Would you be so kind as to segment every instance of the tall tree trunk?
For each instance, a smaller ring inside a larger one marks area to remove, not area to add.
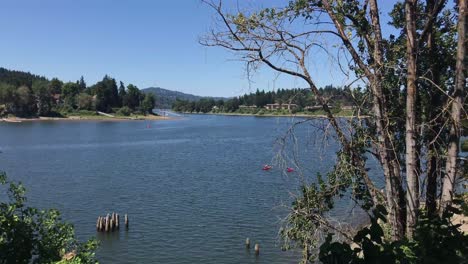
[[[417,76],[416,55],[417,51],[416,30],[416,19],[415,15],[417,0],[405,0],[405,14],[407,37],[407,85],[406,108],[406,135],[405,139],[406,143],[406,168],[407,190],[406,194],[407,204],[406,212],[407,212],[406,226],[407,236],[412,238],[417,220],[419,205],[419,188],[417,143],[416,118],[415,112],[417,92],[417,86],[416,82]]]
[[[372,28],[374,39],[374,44],[372,57],[376,62],[372,65],[373,71],[370,70],[368,65],[363,62],[349,40],[341,23],[334,13],[331,3],[327,0],[322,2],[341,37],[343,43],[350,53],[354,61],[363,71],[369,81],[373,97],[373,108],[377,133],[377,149],[384,173],[386,185],[386,205],[389,212],[389,218],[392,228],[392,236],[395,241],[404,237],[405,215],[404,194],[402,186],[401,176],[399,163],[396,156],[394,147],[391,143],[390,134],[386,125],[390,123],[388,116],[385,99],[382,86],[382,74],[383,60],[382,56],[383,52],[381,30],[379,18],[379,12],[376,0],[371,0],[369,3]]]
[[[378,133],[377,137],[378,141],[378,150],[385,177],[386,202],[389,213],[389,219],[392,226],[392,238],[395,240],[401,239],[404,235],[404,205],[400,202],[404,199],[399,167],[396,161],[395,152],[391,146],[389,138],[389,132],[386,125],[388,119],[385,96],[383,91],[382,82],[383,55],[382,38],[380,22],[378,5],[376,0],[371,0],[369,3],[372,28],[375,36],[373,49],[374,51],[373,57],[375,62],[374,69],[374,77],[371,84],[373,93],[373,109],[377,118],[376,125]]]
[[[458,39],[456,61],[456,72],[455,87],[451,109],[451,125],[449,137],[449,142],[447,154],[446,169],[446,174],[443,180],[443,186],[440,207],[440,213],[441,215],[452,202],[455,189],[455,182],[457,171],[457,159],[459,150],[460,132],[460,124],[463,96],[466,85],[466,63],[465,65],[467,42],[467,0],[459,0]]]
[[[373,106],[374,112],[377,118],[376,125],[378,133],[378,150],[385,177],[386,201],[389,214],[389,219],[392,226],[392,238],[395,240],[403,239],[405,227],[405,207],[404,192],[403,192],[400,169],[394,148],[390,143],[388,124],[387,104],[382,85],[383,76],[382,71],[384,65],[381,28],[380,22],[378,5],[376,0],[370,0],[369,3],[371,23],[375,38],[374,41],[374,52],[373,56],[375,63],[373,66],[374,70],[374,79],[371,85],[373,88]]]
[[[429,129],[428,129],[426,142],[429,142],[427,153],[427,166],[426,173],[427,177],[426,186],[426,205],[427,215],[431,217],[437,214],[437,180],[440,174],[441,162],[438,155],[439,145],[435,140],[441,127],[442,120],[440,120],[439,114],[441,103],[442,94],[437,89],[429,88],[430,104],[426,106],[427,110],[426,111],[429,121]],[[435,85],[440,85],[440,73],[437,61],[438,60],[435,47],[434,27],[431,27],[428,31],[427,40],[427,44],[430,66],[431,78]],[[432,13],[435,7],[435,0],[427,0],[426,9],[426,14]]]

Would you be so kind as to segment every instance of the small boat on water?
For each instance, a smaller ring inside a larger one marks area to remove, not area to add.
[[[290,167],[289,167],[287,169],[288,174],[289,173],[296,171],[292,168]]]
[[[271,169],[273,167],[269,165],[264,165],[262,169],[263,170],[267,171]]]

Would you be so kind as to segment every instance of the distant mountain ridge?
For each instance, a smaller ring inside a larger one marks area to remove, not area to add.
[[[199,96],[185,93],[177,91],[174,91],[158,87],[149,87],[141,90],[144,94],[151,93],[155,95],[156,103],[156,108],[171,108],[173,103],[178,99],[183,100],[193,101],[197,101],[203,98],[211,98],[215,100],[227,100],[230,98],[220,97],[215,97]]]

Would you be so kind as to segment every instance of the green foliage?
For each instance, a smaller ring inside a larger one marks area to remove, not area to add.
[[[37,75],[32,74],[28,72],[24,72],[20,71],[10,70],[3,68],[0,67],[0,82],[14,86],[14,87],[25,86],[31,87],[33,82],[37,80],[47,81],[48,80],[44,77]]]
[[[270,91],[266,92],[263,90],[258,90],[254,93],[246,94],[242,96],[233,98],[226,101],[220,100],[217,101],[212,98],[203,98],[197,101],[183,100],[176,100],[171,108],[175,111],[182,112],[199,112],[206,113],[211,111],[215,112],[253,114],[255,114],[260,110],[256,109],[239,109],[239,105],[252,106],[262,109],[266,104],[279,103],[290,103],[295,104],[299,107],[291,110],[295,113],[307,106],[314,106],[318,104],[310,89],[279,89],[276,91]],[[350,91],[329,85],[319,89],[325,98],[329,98],[331,104],[335,104],[340,106],[345,105],[352,105],[353,102]],[[291,112],[286,110],[269,113],[271,114],[284,115],[291,114]],[[336,113],[341,112],[338,106]],[[215,110],[212,109],[216,106]]]
[[[120,106],[120,100],[118,97],[118,90],[117,85],[115,79],[110,77],[106,75],[103,80],[97,83],[91,88],[96,96],[96,110],[104,112],[110,112],[112,107],[116,107]]]
[[[70,106],[71,107],[75,108],[77,103],[76,100],[77,95],[80,93],[80,88],[78,84],[73,82],[67,82],[69,83],[65,83],[62,87],[62,98],[65,104]]]
[[[19,71],[13,71],[0,68],[0,97],[1,113],[3,116],[11,114],[17,116],[31,117],[32,116],[57,116],[55,109],[62,113],[72,113],[76,111],[82,110],[110,112],[112,108],[119,108],[123,106],[127,106],[133,111],[141,110],[144,114],[150,112],[149,108],[154,107],[155,98],[150,96],[143,102],[145,97],[135,85],[128,85],[127,90],[121,81],[118,89],[116,80],[106,75],[103,79],[92,86],[88,87],[82,75],[78,81],[64,83],[55,77],[49,81],[46,78]]]
[[[48,82],[43,80],[35,80],[32,85],[32,89],[35,97],[37,110],[37,114],[40,116],[46,116],[50,114],[52,109],[52,105],[53,103],[51,93],[49,89]]]
[[[135,85],[131,84],[130,83],[127,87],[127,90],[126,95],[123,99],[123,106],[126,106],[133,110],[134,110],[138,107],[139,107],[141,101],[143,97],[143,96],[140,91]]]
[[[67,113],[67,116],[98,116],[98,114],[93,110],[75,110],[71,109],[70,112]]]
[[[62,90],[63,84],[63,82],[56,78],[53,78],[49,83],[49,89],[52,94],[60,94]]]
[[[116,115],[128,116],[132,113],[131,109],[129,107],[125,106],[121,107],[119,110],[118,109],[116,113],[118,114]]]
[[[127,93],[125,89],[124,83],[121,80],[118,92],[120,106],[123,106],[124,104],[124,98],[126,97]]]
[[[154,109],[155,105],[155,99],[153,94],[151,93],[147,93],[144,98],[141,104],[141,109],[144,113],[145,114],[151,114],[153,109]]]
[[[19,86],[21,87],[17,88],[14,94],[12,105],[13,105],[13,112],[17,114],[19,116],[28,116],[33,115],[36,110],[36,106],[34,96],[30,88],[26,86]]]
[[[435,263],[464,263],[468,257],[468,236],[464,234],[458,229],[459,225],[455,225],[451,223],[450,218],[455,212],[460,213],[457,209],[453,208],[441,218],[437,217],[431,218],[421,217],[418,222],[413,240],[406,240],[389,242],[384,239],[384,231],[381,225],[386,222],[386,218],[387,212],[383,206],[377,206],[373,211],[371,218],[371,224],[359,230],[353,239],[353,248],[350,243],[342,242],[333,242],[332,239],[333,234],[328,234],[327,238],[320,248],[319,258],[322,263]]]
[[[85,243],[80,243],[75,239],[73,226],[61,220],[60,213],[56,210],[40,210],[26,205],[25,189],[23,185],[8,181],[5,172],[0,172],[0,185],[7,188],[8,200],[0,202],[0,253],[0,263],[52,263],[60,261],[65,253],[72,252],[75,256],[72,263],[97,263],[94,257],[94,252],[98,245],[96,240],[90,240]]]
[[[461,150],[465,152],[468,152],[468,140],[463,140],[462,144],[461,145]]]
[[[93,97],[91,95],[82,92],[82,93],[79,94],[76,99],[78,109],[87,110],[93,110],[95,109]]]

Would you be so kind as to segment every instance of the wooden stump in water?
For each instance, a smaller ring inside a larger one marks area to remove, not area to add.
[[[119,223],[120,225],[119,221],[120,223],[119,215],[120,214],[116,214],[116,229],[119,230]]]
[[[101,226],[99,226],[100,222],[100,218],[102,217],[98,216],[96,224],[96,230],[99,231],[100,231],[99,227]]]
[[[114,224],[114,220],[112,217],[110,220],[110,231],[114,231],[114,227],[115,229]]]
[[[103,216],[100,216],[99,229],[99,231],[102,231],[100,232],[104,231],[105,222],[104,222],[105,220]]]
[[[109,232],[110,228],[110,218],[109,214],[107,214],[105,222],[105,232]]]
[[[112,214],[108,214],[105,216],[98,216],[96,223],[96,230],[99,232],[112,232],[116,230],[119,230],[120,224],[120,215],[114,212]],[[127,214],[125,214],[125,225],[128,230],[128,226],[129,222]]]

